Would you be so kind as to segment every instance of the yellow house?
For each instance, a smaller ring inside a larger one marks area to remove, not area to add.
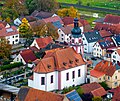
[[[119,86],[120,86],[120,67],[117,63],[116,65],[111,62],[103,60],[104,61],[99,62],[95,67],[94,69],[90,71],[90,82],[106,82],[110,88],[115,88]]]

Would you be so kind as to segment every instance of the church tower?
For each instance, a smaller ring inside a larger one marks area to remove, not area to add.
[[[78,20],[79,22],[78,18],[75,18],[74,21],[74,27],[71,32],[72,33],[71,37],[70,46],[74,48],[75,49],[77,53],[81,53],[83,56],[83,50],[82,37],[81,30],[79,26],[79,24]]]

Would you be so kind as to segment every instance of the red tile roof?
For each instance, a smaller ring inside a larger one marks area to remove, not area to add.
[[[39,49],[37,47],[33,46],[28,48],[30,49],[30,50],[39,52]]]
[[[104,22],[110,23],[113,24],[120,24],[120,16],[109,14],[107,14],[104,20]]]
[[[73,27],[69,26],[64,26],[66,27],[59,28],[66,34],[71,34],[71,31]]]
[[[60,21],[61,24],[63,24],[63,22],[59,16],[53,16],[55,17],[50,17],[42,20],[46,21],[45,22],[45,23],[52,22]]]
[[[90,75],[95,77],[99,77],[105,74],[112,77],[112,76],[116,70],[116,69],[115,65],[111,64],[113,63],[108,61],[103,60],[97,64],[94,69],[90,71]]]
[[[14,26],[9,27],[11,28],[2,28],[0,31],[0,37],[4,37],[14,35],[19,34],[16,27]]]
[[[94,96],[102,96],[106,94],[106,92],[104,88],[99,84],[95,82],[88,84],[84,84],[84,85],[80,87],[83,89],[83,93],[86,94],[90,94],[90,93]]]
[[[102,38],[103,37],[104,38],[105,37],[109,37],[113,35],[111,32],[104,30],[100,30],[99,32]]]
[[[53,42],[51,37],[45,37],[43,38],[39,38],[35,39],[39,47],[42,48],[46,47],[49,43]]]
[[[26,63],[31,62],[37,59],[35,55],[32,51],[33,50],[27,49],[22,51],[21,50],[20,54]]]
[[[76,52],[73,48],[67,48],[63,49],[57,48],[59,49],[55,49],[48,51],[46,51],[46,54],[43,58],[34,69],[33,71],[36,72],[42,73],[46,73],[51,72],[57,70],[59,71],[67,69],[77,67],[75,66],[79,66],[85,64],[85,63],[81,55],[77,53]]]
[[[39,90],[32,88],[22,87],[19,92],[17,97],[17,101],[64,101],[64,95],[58,94],[52,92],[48,92],[40,90]]]

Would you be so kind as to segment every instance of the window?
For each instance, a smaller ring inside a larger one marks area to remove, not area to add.
[[[80,77],[80,68],[78,71],[78,77]]]
[[[18,35],[15,36],[18,37]]]
[[[117,76],[115,76],[115,79],[117,79]]]
[[[119,83],[115,82],[114,85],[117,86],[118,84]]]
[[[72,43],[74,43],[74,39],[72,39]]]
[[[45,77],[41,77],[41,85],[45,85]]]
[[[63,36],[63,34],[60,35]]]
[[[72,71],[72,77],[74,80],[75,76],[75,71]]]
[[[62,38],[61,38],[62,40],[64,39]]]
[[[14,41],[17,42],[19,40],[17,39]]]
[[[110,80],[110,77],[108,75],[108,80]]]
[[[14,40],[13,43],[14,45]]]
[[[53,74],[51,77],[51,83],[53,83]]]
[[[85,40],[84,37],[83,40]]]
[[[69,80],[69,73],[66,73],[66,81]]]
[[[113,54],[113,58],[116,58],[115,54],[114,56]]]
[[[14,36],[13,37],[14,39]]]
[[[17,61],[19,61],[19,58],[17,58]]]

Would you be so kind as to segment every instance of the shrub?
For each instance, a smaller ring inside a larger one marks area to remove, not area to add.
[[[6,65],[0,66],[0,71],[2,71],[10,69],[21,66],[24,64],[20,62],[18,62],[16,63]]]
[[[110,89],[109,88],[108,85],[104,82],[101,82],[100,85],[106,90]]]

